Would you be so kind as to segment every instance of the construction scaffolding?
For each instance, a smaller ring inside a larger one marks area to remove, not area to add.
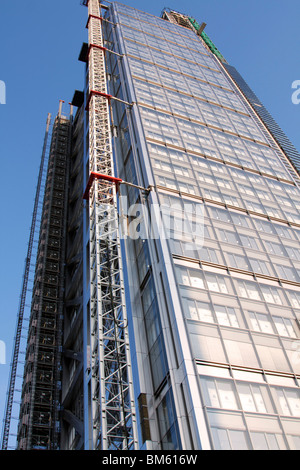
[[[69,116],[62,115],[62,102],[60,102],[59,112],[54,121],[52,135],[39,238],[34,281],[26,352],[18,434],[18,449],[23,450],[39,449],[52,450],[59,449],[60,430],[61,370],[61,362],[63,322],[64,282],[66,220],[68,189],[68,163],[70,151],[71,120]]]
[[[89,120],[89,173],[105,175],[112,178],[92,178],[85,196],[88,200],[89,214],[89,243],[90,309],[88,313],[90,329],[88,342],[90,347],[90,355],[88,359],[91,373],[89,403],[92,434],[90,444],[92,450],[127,450],[135,448],[137,440],[135,410],[129,344],[121,252],[118,229],[118,218],[116,188],[116,182],[114,176],[114,168],[109,104],[110,96],[107,91],[105,50],[103,42],[101,8],[99,0],[90,0],[86,3],[88,8],[89,51],[88,55],[89,95],[87,101],[87,108]]]
[[[2,450],[7,450],[11,448],[15,448],[16,442],[16,429],[12,429],[12,420],[18,420],[18,416],[13,416],[13,412],[19,413],[21,385],[20,380],[23,376],[24,362],[20,358],[22,352],[24,336],[27,337],[28,327],[28,320],[26,316],[27,303],[31,285],[30,276],[31,269],[35,264],[36,259],[34,246],[35,238],[39,231],[40,206],[47,167],[49,150],[48,145],[50,133],[51,119],[51,114],[48,114],[42,154],[39,171],[35,197],[26,258],[19,305],[13,351],[12,356],[10,373],[8,385],[7,398],[3,423],[2,440]]]

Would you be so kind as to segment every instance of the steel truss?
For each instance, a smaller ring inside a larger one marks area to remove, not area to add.
[[[9,447],[9,441],[11,433],[11,425],[13,405],[16,400],[16,383],[18,374],[22,373],[23,366],[20,368],[20,359],[22,335],[25,335],[27,331],[24,326],[24,315],[26,307],[26,302],[30,283],[29,279],[30,269],[32,265],[34,238],[38,231],[38,225],[39,207],[41,200],[43,189],[43,179],[45,176],[48,158],[48,144],[51,120],[51,114],[48,114],[41,161],[40,165],[34,205],[31,225],[28,244],[27,255],[25,261],[25,266],[20,297],[20,301],[18,313],[12,358],[11,364],[4,419],[3,423],[2,442],[2,450],[7,450]]]
[[[70,143],[71,133],[71,118],[61,114],[62,101],[59,112],[54,120],[44,198],[40,229],[38,249],[32,297],[31,311],[26,352],[18,434],[18,448],[22,450],[41,449],[58,450],[60,445],[60,428],[59,424],[61,392],[60,388],[61,376],[61,350],[63,326],[63,309],[64,285],[66,215],[68,192]]]
[[[131,367],[121,252],[118,229],[117,195],[114,178],[105,180],[94,178],[89,190],[90,246],[90,301],[91,395],[92,449],[111,450],[120,449],[125,450],[134,449],[136,445],[136,429],[134,398]],[[98,0],[89,0],[88,7],[89,53],[88,57],[89,77],[89,95],[87,103],[89,114],[89,171],[113,177],[114,171],[109,105],[110,97],[107,92],[105,52],[102,30],[101,6]]]

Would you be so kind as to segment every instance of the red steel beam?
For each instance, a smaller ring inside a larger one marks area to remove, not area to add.
[[[87,58],[89,57],[90,52],[91,48],[97,48],[105,52],[106,50],[107,52],[107,48],[103,46],[92,44],[89,45],[89,46]]]
[[[103,17],[101,17],[94,15],[89,15],[88,20],[86,25],[86,29],[88,29],[89,23],[91,18],[98,19],[101,21],[103,20]]]
[[[90,44],[88,48],[88,51],[86,55],[85,62],[88,62],[89,57],[91,49],[94,48],[100,49],[101,50],[105,53],[108,49],[106,47],[98,45],[92,44]]]
[[[94,90],[91,90],[87,101],[86,108],[84,109],[88,110],[90,102],[91,99],[93,95],[99,95],[104,97],[108,99],[109,101],[112,97],[112,95],[102,92]]]
[[[123,180],[119,178],[94,172],[91,172],[85,191],[83,195],[83,199],[88,200],[89,198],[89,192],[94,180],[97,179],[108,181],[113,183],[116,184],[116,188],[118,192],[119,184],[123,182]]]

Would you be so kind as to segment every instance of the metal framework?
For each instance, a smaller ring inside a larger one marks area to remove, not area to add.
[[[60,428],[59,424],[61,392],[60,386],[61,376],[61,347],[62,343],[64,286],[66,221],[68,190],[71,121],[69,116],[65,116],[61,114],[62,101],[59,112],[54,121],[44,199],[32,299],[31,312],[26,352],[18,434],[18,449],[23,450],[39,449],[52,450],[58,450],[60,446]]]
[[[134,398],[130,357],[121,251],[118,232],[117,191],[114,170],[110,121],[109,102],[111,97],[107,92],[105,49],[103,45],[101,6],[98,0],[90,0],[84,3],[88,6],[89,53],[88,57],[89,79],[89,96],[87,102],[87,108],[89,115],[89,169],[90,175],[97,174],[106,175],[106,179],[91,177],[85,196],[88,200],[90,224],[90,251],[89,255],[90,283],[90,342],[91,392],[92,450],[134,449],[137,441]]]
[[[9,381],[8,386],[7,399],[3,426],[2,443],[2,450],[8,450],[9,439],[11,432],[11,423],[13,406],[15,399],[15,389],[18,370],[21,340],[24,327],[24,315],[28,290],[29,276],[31,266],[34,240],[37,230],[37,224],[38,212],[42,191],[42,182],[45,171],[47,160],[47,147],[48,143],[51,119],[51,114],[48,114],[41,161],[40,166],[36,191],[31,225],[27,252],[20,299],[14,344]]]

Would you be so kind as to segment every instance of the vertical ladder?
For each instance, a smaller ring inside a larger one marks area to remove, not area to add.
[[[136,433],[135,410],[129,344],[121,252],[118,229],[118,220],[116,186],[113,180],[94,179],[89,190],[90,248],[89,258],[90,264],[90,300],[91,398],[92,450],[127,450],[134,449],[136,444]],[[89,0],[88,5],[89,54],[88,58],[89,76],[89,96],[87,102],[87,110],[89,114],[89,174],[94,172],[114,177],[114,171],[109,106],[110,95],[107,94],[105,51],[102,30],[101,6],[98,0]]]

